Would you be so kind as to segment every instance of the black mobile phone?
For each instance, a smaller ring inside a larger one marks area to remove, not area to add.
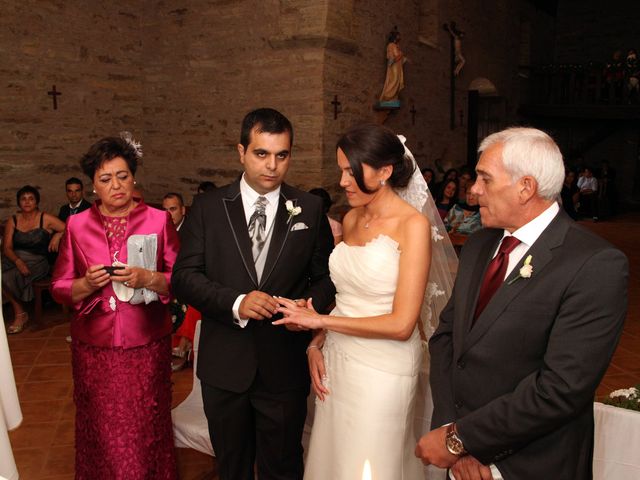
[[[125,268],[124,266],[105,266],[103,267],[109,275],[115,275],[117,270],[121,270]]]

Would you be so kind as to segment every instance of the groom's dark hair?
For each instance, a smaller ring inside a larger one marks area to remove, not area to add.
[[[354,177],[358,186],[362,192],[370,194],[374,192],[365,186],[362,164],[366,164],[375,169],[379,169],[389,165],[393,166],[393,171],[388,181],[389,185],[394,188],[402,188],[407,186],[415,168],[414,164],[410,157],[405,155],[405,149],[403,144],[396,134],[387,128],[376,124],[363,124],[351,128],[338,140],[337,145],[347,157]]]
[[[262,108],[251,111],[242,120],[240,143],[246,150],[251,140],[251,133],[254,127],[257,133],[265,133],[276,134],[288,132],[290,137],[290,147],[293,143],[293,129],[289,120],[282,114],[275,109],[267,108]]]

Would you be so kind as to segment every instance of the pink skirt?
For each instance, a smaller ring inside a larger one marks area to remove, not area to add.
[[[95,347],[74,340],[72,347],[73,376],[74,380],[74,398],[76,409],[76,480],[175,480],[177,476],[171,416],[171,358],[170,337],[168,336],[144,346],[129,349]]]

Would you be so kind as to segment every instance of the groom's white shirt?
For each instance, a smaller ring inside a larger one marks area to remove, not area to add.
[[[505,276],[505,280],[522,259],[525,254],[531,247],[558,214],[559,210],[559,204],[555,202],[535,218],[523,226],[516,230],[511,234],[504,229],[503,238],[507,236],[512,235],[522,242],[509,254],[509,262]],[[489,465],[492,474],[493,480],[503,480],[502,476],[495,464]],[[492,259],[498,253],[499,245],[497,246]],[[455,480],[455,476],[450,471],[449,475],[451,479]]]
[[[250,187],[243,174],[240,183],[240,190],[247,226],[255,208],[255,204],[260,194]],[[265,231],[269,232],[275,218],[279,202],[280,192],[280,185],[276,189],[263,195],[267,199],[267,203],[265,207],[266,222]],[[232,307],[233,314],[236,324],[243,328],[247,325],[249,319],[244,319],[240,318],[239,311],[240,304],[247,294],[241,294],[236,299]]]

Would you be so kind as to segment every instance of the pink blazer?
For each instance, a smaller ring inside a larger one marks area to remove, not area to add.
[[[110,256],[107,240],[98,209],[100,202],[96,201],[90,209],[70,217],[67,222],[65,234],[60,244],[58,257],[52,275],[52,294],[56,301],[70,305],[75,313],[71,323],[71,334],[73,338],[94,346],[130,348],[147,344],[172,332],[172,325],[166,304],[171,300],[170,296],[160,296],[160,301],[134,305],[118,300],[110,283],[79,302],[73,303],[71,297],[71,288],[73,280],[84,276],[88,267],[97,264],[111,265],[113,260]],[[169,213],[152,208],[141,202],[129,215],[125,240],[132,234],[157,234],[158,242],[156,271],[163,273],[169,283],[172,269],[179,249],[179,239]],[[127,263],[126,247],[117,256],[121,262]]]

